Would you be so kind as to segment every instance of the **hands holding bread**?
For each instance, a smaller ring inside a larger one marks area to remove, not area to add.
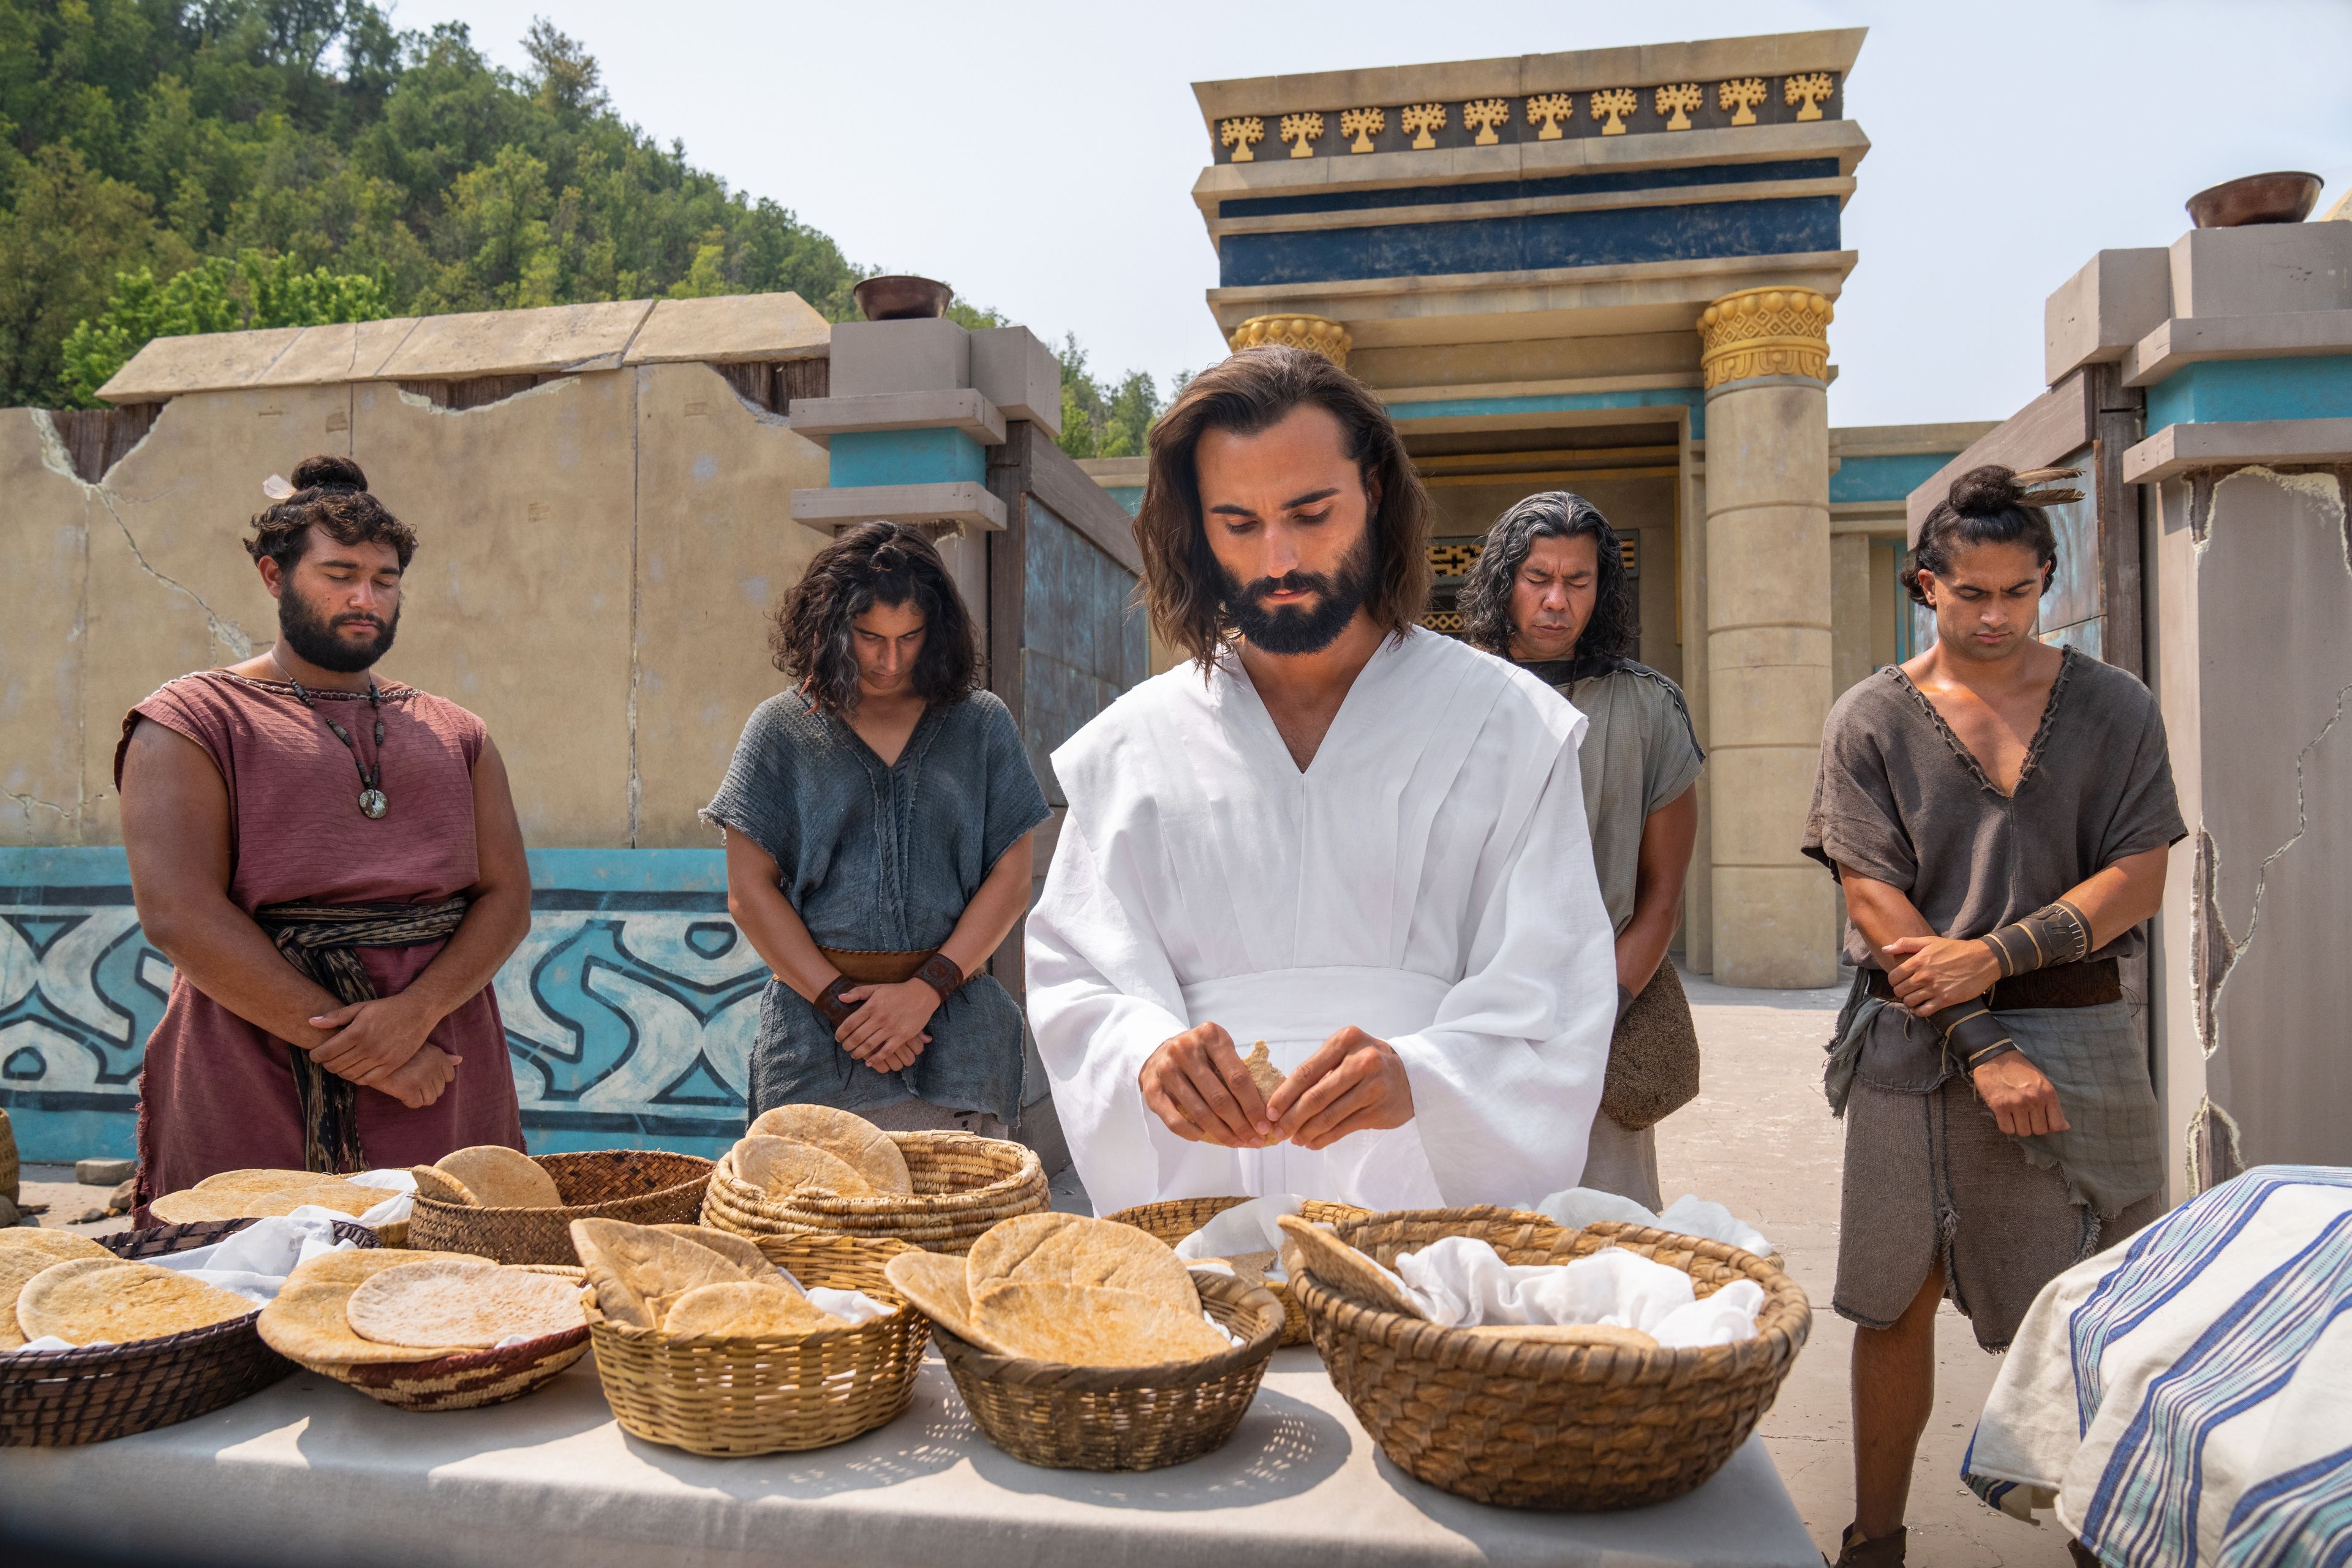
[[[1265,1148],[1286,1141],[1318,1151],[1357,1131],[1402,1127],[1413,1117],[1410,1079],[1394,1047],[1351,1025],[1338,1030],[1286,1076],[1273,1067],[1261,1039],[1244,1058],[1224,1027],[1209,1021],[1166,1040],[1146,1061],[1137,1079],[1146,1104],[1179,1138],[1237,1149]]]

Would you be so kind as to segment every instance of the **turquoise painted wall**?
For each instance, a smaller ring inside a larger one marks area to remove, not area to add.
[[[2149,435],[2172,425],[2352,416],[2352,355],[2257,360],[2206,361],[2187,365],[2147,391],[2146,425]]]
[[[1839,468],[1831,475],[1829,495],[1832,502],[1900,501],[1937,472],[1958,454],[1943,453],[1849,457],[1842,459]]]
[[[844,433],[830,437],[829,484],[833,489],[985,480],[985,447],[963,432],[947,428],[922,428],[908,430]]]

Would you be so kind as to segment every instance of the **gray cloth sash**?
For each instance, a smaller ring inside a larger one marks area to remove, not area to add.
[[[413,946],[446,940],[460,924],[471,900],[461,894],[442,903],[427,905],[381,902],[336,905],[289,901],[258,908],[252,916],[291,965],[347,1005],[378,998],[356,949]],[[289,1044],[297,1103],[303,1121],[304,1169],[316,1172],[350,1173],[371,1168],[356,1128],[357,1085],[320,1067],[308,1050]]]

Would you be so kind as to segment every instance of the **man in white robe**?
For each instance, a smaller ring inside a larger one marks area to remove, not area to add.
[[[1147,563],[1145,595],[1162,637],[1195,658],[1119,699],[1053,754],[1068,810],[1026,941],[1029,1014],[1078,1172],[1098,1213],[1171,1196],[1297,1194],[1384,1209],[1483,1203],[1525,1205],[1577,1183],[1601,1088],[1616,1001],[1611,924],[1597,888],[1576,754],[1585,720],[1549,688],[1500,660],[1413,626],[1426,591],[1426,501],[1384,411],[1352,378],[1307,351],[1265,348],[1239,354],[1193,381],[1151,436],[1153,468],[1138,528]],[[1241,1048],[1262,1038],[1286,1079],[1266,1100],[1241,1066]]]

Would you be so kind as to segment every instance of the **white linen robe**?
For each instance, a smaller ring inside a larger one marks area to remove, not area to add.
[[[1309,767],[1299,770],[1236,658],[1162,673],[1123,696],[1052,754],[1069,808],[1025,942],[1029,1016],[1079,1174],[1098,1213],[1171,1197],[1299,1194],[1383,1209],[1491,1202],[1525,1206],[1577,1184],[1602,1086],[1616,1005],[1612,932],[1593,871],[1577,753],[1586,720],[1550,688],[1500,660],[1423,629],[1381,646],[1357,678]],[[1318,1153],[1286,1144],[1242,1152],[1179,1139],[1143,1103],[1137,1075],[1152,1050],[1188,1026],[1213,1020],[1245,1051],[1259,1037],[1286,1072],[1342,1026],[1355,1025],[1395,1047],[1412,1081],[1415,1120],[1396,1130],[1355,1132]]]

